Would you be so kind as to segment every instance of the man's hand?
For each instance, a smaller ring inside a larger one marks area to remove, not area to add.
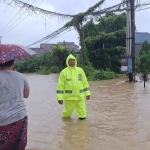
[[[60,104],[63,104],[63,100],[58,100],[59,105]]]
[[[89,100],[90,99],[90,95],[86,96],[86,99]]]

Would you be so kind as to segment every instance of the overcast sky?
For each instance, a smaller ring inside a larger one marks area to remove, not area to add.
[[[17,44],[21,44],[25,46],[27,46],[46,36],[62,27],[65,23],[69,21],[69,20],[56,17],[52,18],[54,17],[49,18],[44,16],[26,13],[28,12],[24,10],[19,11],[19,7],[10,5],[10,6],[7,5],[0,0],[0,36],[2,36],[1,41],[3,43]],[[100,0],[44,0],[22,0],[22,1],[47,10],[52,11],[59,13],[66,14],[75,14],[86,11],[87,9],[97,3]],[[135,24],[138,32],[149,32],[150,34],[150,9],[145,9],[147,10],[136,11],[135,14]],[[72,31],[65,31],[55,38],[47,42],[50,43],[54,43],[61,42],[65,40],[67,42],[73,42],[78,45],[79,45],[78,34],[75,30],[70,30]],[[101,8],[102,9],[115,5],[121,2],[123,0],[105,0],[105,1]],[[140,0],[141,3],[148,2],[150,2],[150,0]],[[36,45],[31,46],[34,47],[39,47],[40,43]],[[8,2],[13,0],[4,0]],[[150,4],[149,6],[146,7],[150,7]],[[46,41],[42,42],[43,43]]]

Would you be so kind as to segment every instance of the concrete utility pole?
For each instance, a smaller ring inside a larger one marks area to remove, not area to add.
[[[131,35],[131,10],[130,1],[127,2],[126,17],[126,57],[131,57],[131,37],[130,39]]]
[[[132,77],[135,72],[135,0],[130,0],[131,6],[131,51],[132,65],[132,72],[133,70],[132,75]],[[135,79],[134,80],[135,82]]]
[[[127,19],[126,23],[127,21],[126,26],[126,56],[129,61],[128,57],[129,58],[131,58],[132,62],[132,68],[130,72],[128,72],[129,79],[129,83],[130,82],[135,80],[134,76],[135,70],[135,7],[134,0],[129,0],[127,3],[127,16],[126,21]]]

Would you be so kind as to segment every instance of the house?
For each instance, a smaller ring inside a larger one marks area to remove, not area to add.
[[[45,52],[47,51],[42,48],[29,48],[32,50],[36,52],[37,54],[35,55],[41,55]]]
[[[74,45],[74,42],[64,42],[66,43],[62,42],[57,43],[61,45],[65,44],[66,47],[71,50],[74,49],[77,55],[78,54],[80,53],[79,45],[78,47],[75,43]]]
[[[142,44],[145,40],[149,42],[150,44],[150,34],[147,32],[135,32],[135,56],[136,58],[139,54]]]
[[[51,51],[53,46],[56,45],[56,44],[44,43],[42,44],[40,44],[40,48],[30,48],[33,50],[38,54],[36,55],[41,55],[46,52]],[[78,54],[80,53],[79,45],[78,47],[74,42],[58,42],[57,44],[59,44],[63,46],[64,45],[70,50],[74,49],[77,55]]]

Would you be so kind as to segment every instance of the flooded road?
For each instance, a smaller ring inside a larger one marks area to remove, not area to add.
[[[68,119],[62,119],[61,114],[63,109],[63,105],[59,105],[56,100],[56,88],[57,80],[58,76],[54,74],[50,75],[39,75],[31,74],[26,76],[29,81],[31,89],[31,93],[29,98],[25,100],[26,105],[29,119],[28,132],[28,144],[26,148],[28,150],[97,150],[150,150],[150,83],[146,83],[146,88],[144,88],[143,82],[131,83],[125,82],[126,79],[124,78],[115,79],[107,81],[94,81],[90,82],[89,81],[92,95],[91,98],[87,103],[87,120],[78,120],[74,111],[72,118]]]

